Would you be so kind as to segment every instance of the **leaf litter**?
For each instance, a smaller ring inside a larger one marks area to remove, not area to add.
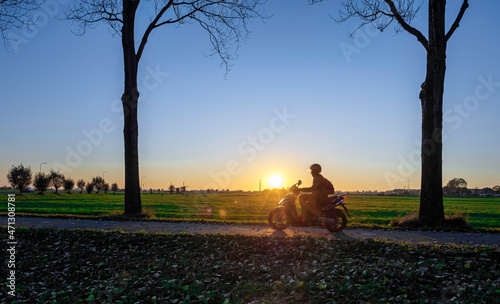
[[[500,303],[500,252],[497,247],[487,246],[420,245],[369,240],[332,240],[308,237],[276,239],[269,237],[209,234],[203,235],[106,232],[82,230],[20,229],[15,232],[18,239],[16,301],[4,294],[0,295],[0,302],[5,303]]]

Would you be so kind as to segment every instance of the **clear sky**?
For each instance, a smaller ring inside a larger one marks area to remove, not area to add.
[[[204,56],[211,51],[207,34],[194,24],[160,29],[152,34],[140,64],[139,145],[141,181],[145,188],[167,188],[171,181],[178,187],[184,182],[191,189],[222,188],[257,190],[261,179],[263,188],[267,187],[270,176],[280,174],[286,186],[301,178],[308,186],[312,180],[306,168],[313,163],[321,163],[326,177],[332,181],[338,190],[383,190],[407,187],[420,188],[420,147],[421,110],[418,95],[425,76],[425,51],[414,37],[404,32],[396,36],[392,29],[379,33],[370,28],[362,29],[353,40],[348,34],[360,23],[356,20],[339,25],[331,19],[340,7],[337,1],[328,1],[312,6],[305,1],[270,1],[263,7],[272,17],[264,22],[256,20],[250,25],[251,35],[239,51],[239,56],[227,76],[218,59]],[[12,165],[27,164],[36,171],[55,169],[74,179],[88,179],[104,173],[107,182],[124,185],[122,117],[120,98],[123,88],[123,69],[120,37],[111,35],[105,23],[81,36],[73,35],[77,25],[54,19],[48,12],[61,12],[68,4],[61,0],[39,11],[40,18],[35,32],[13,31],[23,40],[13,49],[0,48],[0,94],[1,110],[0,186],[7,185],[6,174]],[[444,183],[455,177],[464,177],[470,188],[500,185],[500,56],[499,1],[472,1],[460,26],[448,44],[444,110]],[[426,0],[424,6],[413,25],[427,35]],[[461,1],[448,1],[448,26],[453,22]]]

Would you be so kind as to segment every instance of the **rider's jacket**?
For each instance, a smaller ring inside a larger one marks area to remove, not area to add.
[[[327,199],[329,194],[334,194],[334,187],[332,183],[327,179],[320,174],[318,174],[313,177],[313,185],[310,187],[301,189],[302,192],[311,192],[316,202],[323,202]]]

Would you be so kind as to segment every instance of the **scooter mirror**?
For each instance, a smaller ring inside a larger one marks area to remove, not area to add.
[[[299,187],[302,183],[302,181],[300,180],[298,180],[297,184]]]

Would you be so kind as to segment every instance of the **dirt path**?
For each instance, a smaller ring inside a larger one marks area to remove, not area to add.
[[[500,234],[464,233],[415,231],[394,231],[359,229],[346,229],[341,233],[331,233],[325,229],[319,228],[290,228],[283,230],[285,234],[278,232],[267,226],[231,225],[188,223],[154,222],[115,221],[97,220],[60,219],[33,217],[16,217],[15,227],[52,228],[75,229],[120,230],[126,232],[155,232],[201,234],[205,233],[214,234],[236,234],[258,236],[280,235],[285,236],[306,236],[342,239],[364,239],[369,238],[400,242],[438,244],[475,245],[488,245],[500,247]],[[7,226],[7,217],[0,215],[0,226]]]

